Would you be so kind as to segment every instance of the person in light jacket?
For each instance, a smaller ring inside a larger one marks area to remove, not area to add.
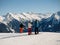
[[[28,22],[28,35],[31,35],[32,30],[32,26],[31,22]]]

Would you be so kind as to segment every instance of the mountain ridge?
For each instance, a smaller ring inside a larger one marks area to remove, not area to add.
[[[20,23],[23,23],[24,25],[29,25],[27,24],[29,20],[29,21],[34,23],[34,21],[37,19],[39,21],[39,25],[41,26],[39,28],[41,27],[42,29],[39,30],[49,30],[50,31],[50,29],[46,29],[47,26],[48,26],[48,28],[49,28],[49,26],[51,26],[51,28],[53,28],[54,26],[59,27],[60,24],[60,11],[57,12],[52,14],[52,13],[42,14],[42,13],[32,13],[31,11],[30,13],[28,12],[28,13],[19,13],[18,15],[17,13],[7,13],[5,16],[0,16],[0,26],[1,24],[6,24],[4,26],[6,25],[9,31],[10,30],[10,32],[19,32],[19,25],[20,25]],[[0,32],[2,31],[3,32],[2,29],[0,28]],[[45,29],[43,29],[44,27]],[[60,30],[60,28],[58,30]],[[53,29],[51,29],[52,31]],[[13,29],[14,31],[12,31]],[[26,27],[28,28],[27,26]],[[43,26],[43,25],[45,25]],[[41,24],[41,25],[40,24]],[[1,27],[2,27],[2,26]],[[55,29],[55,28],[54,28]],[[25,29],[26,30],[26,29]],[[18,30],[18,31],[17,31]]]

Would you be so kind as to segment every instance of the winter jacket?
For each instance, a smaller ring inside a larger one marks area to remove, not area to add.
[[[35,21],[35,27],[39,27],[39,22],[37,21]]]
[[[32,26],[32,24],[30,23],[28,23],[28,28],[31,28]]]

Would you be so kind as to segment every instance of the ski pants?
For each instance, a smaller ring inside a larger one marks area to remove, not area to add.
[[[38,34],[39,32],[38,27],[35,27],[35,34]]]
[[[30,35],[31,34],[31,30],[33,29],[29,28],[28,29],[28,35]]]

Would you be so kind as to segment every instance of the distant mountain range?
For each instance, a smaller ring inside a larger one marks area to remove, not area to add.
[[[55,13],[46,13],[48,14],[36,13],[30,12],[17,14],[15,13],[7,13],[6,15],[2,16],[0,16],[0,32],[8,32],[6,33],[11,32],[13,33],[14,32],[18,33],[19,31],[19,27],[20,23],[23,23],[25,25],[24,30],[24,32],[27,32],[28,25],[27,27],[28,23],[29,20],[31,22],[33,26],[32,27],[32,31],[34,31],[34,25],[35,25],[34,21],[37,19],[39,21],[38,26],[39,24],[39,31],[47,32],[45,31],[50,32],[60,32],[60,11],[59,11]]]

